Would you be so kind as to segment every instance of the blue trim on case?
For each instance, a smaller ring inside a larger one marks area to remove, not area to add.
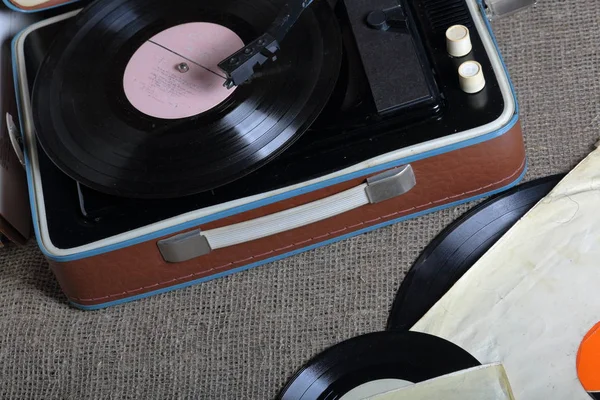
[[[55,5],[50,7],[37,9],[33,10],[27,10],[19,8],[13,4],[8,0],[3,0],[4,4],[10,9],[17,12],[29,14],[50,10],[56,8],[74,3],[75,3],[81,0],[71,0],[67,2]]]
[[[13,83],[15,91],[20,133],[23,144],[23,153],[26,166],[26,175],[28,186],[28,191],[30,206],[32,213],[32,220],[36,241],[43,254],[48,254],[41,240],[41,233],[39,227],[37,209],[35,205],[35,198],[33,178],[31,170],[31,164],[29,156],[29,151],[26,139],[24,135],[23,114],[21,103],[21,97],[19,87],[19,81],[18,66],[16,60],[16,52],[17,54],[16,42],[26,28],[24,30],[15,35],[11,41],[11,55],[13,71]]]
[[[512,128],[517,122],[516,115],[506,127],[490,134],[473,139],[469,141],[422,153],[417,156],[412,156],[374,167],[365,169],[339,177],[335,178],[260,200],[194,220],[132,239],[128,241],[115,244],[69,256],[56,256],[51,254],[44,248],[42,243],[38,240],[45,255],[52,260],[59,262],[73,261],[113,251],[180,232],[193,227],[241,213],[290,198],[298,196],[343,182],[395,167],[456,150],[472,145],[488,141],[502,135]]]
[[[90,311],[97,310],[130,302],[159,294],[165,293],[223,277],[259,266],[265,264],[273,262],[304,252],[340,241],[374,230],[390,225],[438,211],[499,193],[509,189],[517,185],[523,178],[527,171],[527,164],[525,169],[517,179],[509,184],[499,189],[480,195],[433,208],[412,214],[376,225],[309,246],[267,259],[206,277],[161,289],[110,302],[89,306],[70,301],[72,305],[82,310]]]
[[[45,256],[49,259],[56,262],[67,262],[86,258],[117,250],[162,237],[178,233],[183,230],[189,229],[209,222],[254,209],[323,188],[384,170],[467,147],[491,140],[504,134],[512,128],[518,121],[518,104],[513,85],[493,34],[489,23],[482,8],[482,15],[493,43],[497,50],[498,56],[507,76],[515,104],[515,113],[510,121],[503,128],[469,140],[391,162],[359,171],[277,195],[187,222],[126,241],[92,250],[66,256],[57,256],[49,252],[45,247],[41,239],[41,234],[38,222],[39,218],[35,204],[35,195],[33,189],[33,180],[27,148],[25,145],[24,153],[26,164],[30,167],[26,168],[29,185],[30,203],[32,211],[34,228],[38,245]],[[17,81],[16,46],[15,46],[18,35],[12,41],[13,53],[13,68],[14,80],[17,94],[20,98]],[[20,101],[17,101],[19,116],[22,115]],[[22,135],[24,131],[21,117],[19,119]]]

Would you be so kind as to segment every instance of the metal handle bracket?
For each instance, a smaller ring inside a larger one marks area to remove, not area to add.
[[[401,167],[388,171],[376,176],[367,179],[367,183],[366,192],[371,204],[375,204],[405,194],[416,186],[416,177],[413,169],[411,165],[406,165]]]

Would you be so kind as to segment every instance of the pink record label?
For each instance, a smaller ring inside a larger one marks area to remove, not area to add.
[[[243,41],[231,29],[212,23],[199,22],[179,25],[161,32],[144,43],[134,54],[126,67],[123,80],[124,90],[127,98],[134,107],[146,115],[164,119],[173,119],[184,118],[200,114],[216,106],[230,96],[236,88],[228,89],[223,86],[225,75],[218,67],[218,63],[244,46]]]

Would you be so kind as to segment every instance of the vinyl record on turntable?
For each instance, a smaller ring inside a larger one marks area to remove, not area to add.
[[[63,172],[84,185],[101,192],[119,196],[141,198],[173,198],[206,191],[236,180],[262,166],[286,148],[307,129],[325,105],[335,85],[341,62],[341,41],[337,22],[327,2],[315,2],[305,10],[281,43],[275,61],[264,64],[248,83],[229,89],[223,86],[226,78],[218,64],[266,31],[279,14],[284,2],[277,0],[209,0],[198,2],[183,0],[99,0],[87,7],[58,35],[36,77],[32,101],[36,132],[42,148]]]
[[[299,400],[332,399],[351,400],[362,399],[380,393],[474,367],[479,366],[479,362],[467,352],[446,340],[430,335],[414,332],[377,332],[353,338],[338,344],[319,354],[297,372],[280,393],[278,398],[282,400]]]

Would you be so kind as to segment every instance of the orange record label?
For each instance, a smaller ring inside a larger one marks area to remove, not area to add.
[[[576,364],[579,379],[586,391],[595,399],[600,400],[600,322],[590,330],[584,338],[578,352]]]

